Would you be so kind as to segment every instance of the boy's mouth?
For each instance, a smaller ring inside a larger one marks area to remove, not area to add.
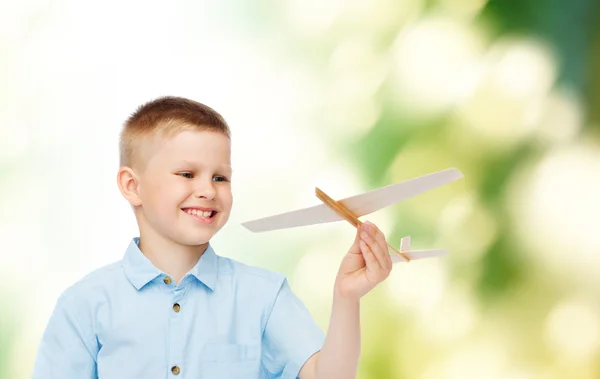
[[[213,220],[215,216],[218,212],[216,210],[208,208],[182,208],[182,211],[191,216],[202,221],[209,221]]]

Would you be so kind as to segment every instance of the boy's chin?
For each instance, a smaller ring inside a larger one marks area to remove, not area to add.
[[[175,241],[179,244],[179,245],[189,247],[199,247],[203,245],[205,245],[209,243],[209,239],[203,238],[180,238]]]
[[[214,233],[199,233],[195,235],[191,235],[179,236],[176,241],[181,245],[193,247],[191,246],[200,246],[209,243],[210,239],[213,237]]]

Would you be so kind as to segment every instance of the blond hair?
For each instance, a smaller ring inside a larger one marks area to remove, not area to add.
[[[121,166],[132,166],[139,158],[139,144],[148,138],[158,135],[164,136],[187,130],[205,130],[221,132],[230,140],[230,131],[229,127],[221,115],[210,107],[195,101],[184,98],[167,96],[159,98],[142,105],[127,119],[121,132],[119,145]]]

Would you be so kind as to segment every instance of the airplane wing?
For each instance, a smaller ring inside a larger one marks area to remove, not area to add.
[[[324,204],[311,207],[285,213],[255,220],[242,223],[242,225],[252,232],[260,232],[281,229],[296,227],[320,223],[324,223],[342,220],[344,219]]]
[[[384,187],[338,201],[357,217],[369,214],[382,208],[407,199],[419,194],[446,184],[463,177],[462,173],[457,168],[451,168]],[[317,224],[343,220],[343,218],[338,215],[325,204],[315,206],[255,220],[242,223],[249,231],[259,232]]]
[[[444,250],[436,249],[434,250],[426,250],[404,251],[401,252],[406,256],[412,261],[412,260],[428,258],[441,256],[449,253]],[[391,257],[393,263],[404,262],[404,261],[401,257],[392,252]]]
[[[451,168],[387,186],[358,195],[357,195],[338,201],[358,217],[369,214],[380,209],[441,186],[463,177],[463,174],[457,168]]]

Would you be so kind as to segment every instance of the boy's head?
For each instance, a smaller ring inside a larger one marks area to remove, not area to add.
[[[204,245],[227,221],[232,207],[230,144],[230,130],[223,118],[214,110],[200,103],[183,98],[163,97],[143,105],[126,121],[121,134],[120,145],[120,167],[117,180],[121,192],[133,207],[142,238],[159,244],[170,243],[187,246]]]

